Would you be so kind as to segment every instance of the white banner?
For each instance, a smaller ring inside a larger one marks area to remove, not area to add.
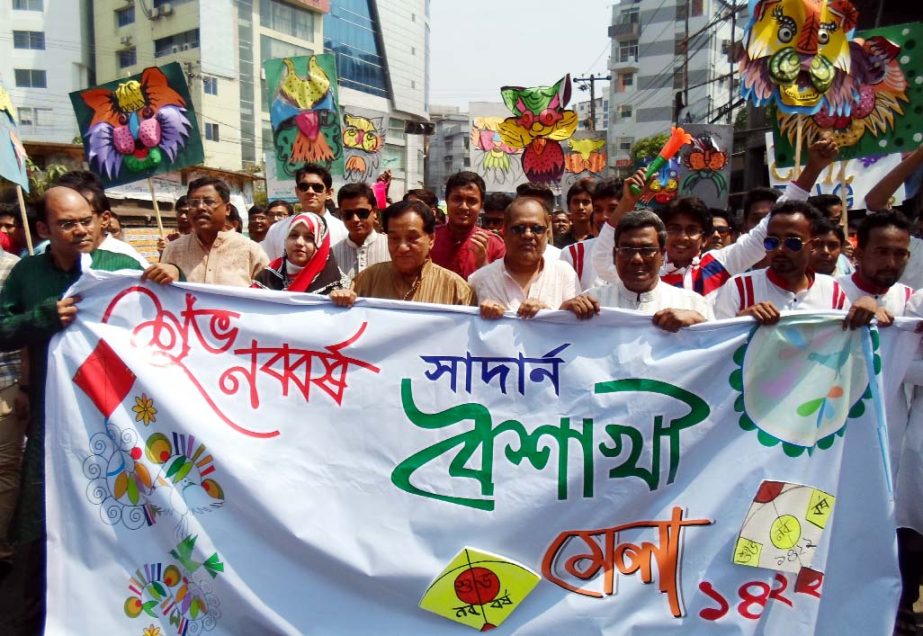
[[[899,591],[882,397],[891,372],[903,375],[874,330],[844,331],[836,316],[800,315],[766,329],[744,319],[705,324],[672,335],[652,327],[649,317],[609,310],[586,324],[561,311],[530,320],[482,321],[473,310],[366,300],[345,311],[318,297],[196,286],[151,287],[110,273],[80,281],[80,317],[51,346],[47,408],[48,634],[458,634],[495,625],[505,633],[544,634],[714,633],[890,635]],[[894,350],[909,350],[917,335],[892,327],[882,336]]]

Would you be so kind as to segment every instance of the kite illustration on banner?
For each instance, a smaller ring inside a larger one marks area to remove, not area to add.
[[[26,161],[27,155],[18,135],[13,105],[10,96],[0,83],[0,177],[4,178],[19,185],[28,193],[29,186]]]
[[[498,627],[520,604],[532,591],[541,579],[540,575],[525,566],[507,558],[465,546],[452,560],[449,564],[431,583],[420,602],[421,608],[478,630],[485,631]]]
[[[547,183],[560,181],[565,169],[564,152],[560,142],[571,137],[578,126],[578,114],[572,110],[565,110],[571,95],[571,75],[567,75],[552,86],[530,87],[519,87],[507,86],[500,89],[504,103],[514,116],[506,118],[499,126],[500,137],[507,146],[524,149],[521,159],[523,171],[530,181]]]
[[[919,71],[923,66],[923,49],[915,45],[923,41],[923,23],[913,23],[862,31],[849,44],[852,63],[850,74],[830,91],[831,98],[815,113],[808,117],[800,118],[781,109],[776,110],[774,125],[777,164],[784,167],[793,166],[799,121],[804,126],[804,144],[809,145],[827,130],[839,146],[838,158],[842,160],[883,155],[911,150],[923,141],[923,76]],[[835,105],[848,103],[848,108],[836,110]]]
[[[266,60],[264,64],[269,95],[271,124],[276,155],[277,172],[291,177],[306,163],[322,164],[336,174],[343,174],[343,141],[339,119],[337,81],[334,56],[330,54]]]
[[[345,181],[358,183],[371,180],[378,170],[381,157],[380,151],[384,145],[384,134],[382,130],[383,117],[372,118],[343,112],[343,143],[345,150]]]
[[[185,78],[179,63],[174,62],[163,67],[149,67],[140,74],[70,94],[84,144],[86,160],[93,172],[99,176],[106,188],[147,178],[155,174],[202,163],[204,153]]]
[[[835,505],[835,496],[809,486],[767,480],[763,481],[749,508],[735,545],[733,560],[734,564],[796,573],[812,565],[813,559]]]
[[[521,164],[519,158],[523,151],[504,142],[500,133],[500,126],[503,121],[503,117],[474,117],[471,123],[471,164],[476,172],[486,181],[490,190],[514,185],[522,176]]]

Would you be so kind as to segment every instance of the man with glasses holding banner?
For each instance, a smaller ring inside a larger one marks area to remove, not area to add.
[[[189,182],[187,202],[190,209],[193,231],[167,244],[161,257],[161,262],[145,270],[144,277],[160,283],[178,279],[181,271],[186,281],[191,282],[249,287],[254,277],[268,265],[269,260],[260,245],[234,231],[223,231],[229,210],[230,191],[226,183],[216,178],[205,177]]]
[[[345,185],[337,191],[337,201],[341,216],[348,233],[346,238],[334,244],[332,250],[338,265],[346,277],[351,281],[355,278],[357,274],[370,266],[391,260],[388,246],[387,237],[375,230],[378,214],[374,193],[367,183],[353,183]]]

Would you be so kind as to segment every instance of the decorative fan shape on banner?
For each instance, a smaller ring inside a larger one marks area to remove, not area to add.
[[[473,628],[484,631],[497,627],[508,617],[531,592],[541,579],[540,575],[525,566],[507,558],[465,546],[430,584],[420,603],[421,608]]]
[[[760,443],[766,446],[781,444],[785,453],[793,457],[831,447],[837,437],[843,436],[848,418],[860,417],[865,411],[864,401],[871,398],[870,380],[860,340],[865,335],[859,330],[844,330],[830,321],[818,318],[787,318],[775,327],[756,327],[745,344],[734,353],[734,360],[739,366],[730,377],[730,386],[739,393],[734,409],[741,414],[739,424],[745,430],[755,430]],[[878,332],[872,329],[875,374],[880,373],[881,361],[878,352]]]

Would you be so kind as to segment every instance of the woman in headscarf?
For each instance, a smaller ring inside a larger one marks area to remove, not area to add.
[[[331,249],[329,233],[325,221],[316,213],[301,213],[292,219],[289,233],[285,240],[285,252],[282,257],[270,262],[269,266],[258,274],[251,287],[294,292],[306,292],[327,295],[332,291],[348,285],[338,267]]]

